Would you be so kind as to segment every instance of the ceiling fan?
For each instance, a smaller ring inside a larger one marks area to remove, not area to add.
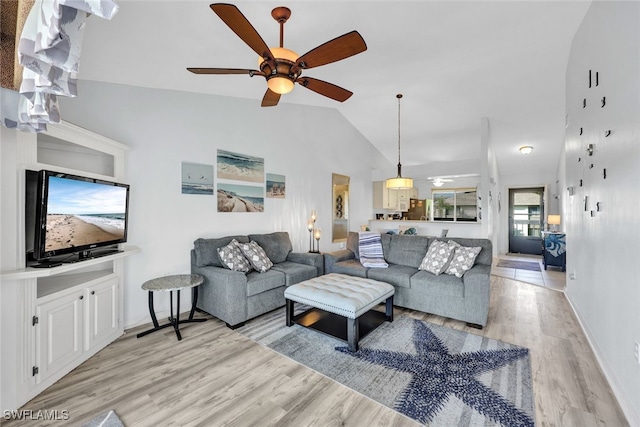
[[[291,50],[283,48],[284,36],[284,25],[291,15],[290,9],[283,7],[277,7],[273,9],[271,15],[280,25],[280,47],[269,48],[257,31],[234,4],[214,3],[209,6],[231,30],[259,55],[259,70],[230,68],[186,68],[191,72],[197,74],[247,74],[251,77],[258,75],[266,78],[268,88],[262,100],[261,107],[277,106],[282,94],[290,92],[296,83],[319,94],[340,102],[347,100],[354,93],[331,83],[310,77],[302,76],[304,70],[324,65],[341,60],[365,51],[367,47],[361,35],[356,31],[352,31],[329,41],[313,49],[301,56]]]
[[[445,182],[453,182],[454,180],[449,178],[437,177],[433,178],[429,178],[432,182],[432,183],[435,187],[439,187],[443,186]]]

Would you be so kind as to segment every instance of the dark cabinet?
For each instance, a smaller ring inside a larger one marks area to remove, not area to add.
[[[563,272],[566,271],[566,234],[557,232],[543,232],[543,238],[542,240],[543,246],[542,250],[544,267],[546,271],[548,266],[553,266],[560,267]]]

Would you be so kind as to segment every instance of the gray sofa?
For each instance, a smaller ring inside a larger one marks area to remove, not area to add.
[[[204,276],[204,283],[198,287],[198,308],[222,320],[231,328],[242,326],[245,321],[285,305],[284,290],[287,286],[324,274],[323,254],[314,253],[293,253],[288,232],[275,232],[268,234],[256,234],[233,236],[211,239],[197,239],[191,252],[191,273]],[[217,249],[227,245],[234,238],[241,243],[247,243],[252,240],[259,244],[273,263],[273,267],[264,273],[253,271],[246,273],[231,270],[224,267],[219,258]]]
[[[471,326],[482,328],[487,324],[490,294],[490,279],[492,259],[492,242],[488,239],[466,238],[432,238],[414,235],[381,235],[384,257],[390,268],[367,268],[362,266],[359,260],[358,245],[358,233],[349,232],[346,249],[324,254],[326,273],[341,273],[378,280],[392,284],[395,288],[394,305],[426,312],[467,322]],[[473,267],[460,278],[447,274],[436,275],[418,268],[427,251],[429,245],[436,240],[452,240],[464,246],[482,247]]]

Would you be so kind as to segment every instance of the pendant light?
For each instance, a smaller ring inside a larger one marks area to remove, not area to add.
[[[413,178],[403,178],[401,173],[400,150],[400,100],[403,95],[398,93],[396,96],[398,100],[398,158],[397,173],[397,177],[393,178],[386,179],[386,189],[409,189],[413,188]]]

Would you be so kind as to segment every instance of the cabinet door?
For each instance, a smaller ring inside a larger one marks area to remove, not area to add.
[[[38,327],[36,331],[39,346],[36,350],[36,356],[38,371],[36,382],[40,383],[58,371],[75,362],[77,358],[81,357],[83,352],[82,343],[83,321],[83,294],[72,293],[36,306],[36,314],[39,320]]]
[[[85,350],[90,350],[96,343],[99,344],[107,339],[110,342],[118,330],[118,321],[119,317],[118,308],[118,299],[119,295],[118,280],[117,276],[94,285],[86,289],[87,296],[86,319]]]
[[[386,209],[397,210],[398,204],[398,190],[391,189],[387,189],[385,185],[384,190],[386,195],[384,208]]]

